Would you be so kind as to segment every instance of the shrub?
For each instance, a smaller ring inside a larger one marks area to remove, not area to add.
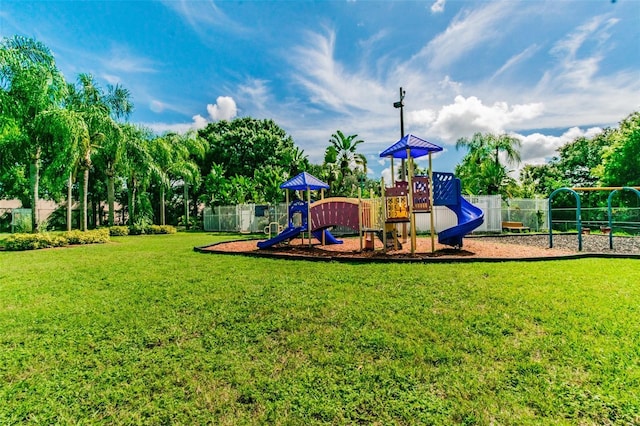
[[[145,228],[145,233],[148,234],[173,234],[177,231],[175,227],[168,225],[150,225]]]
[[[110,241],[110,234],[109,229],[105,228],[89,231],[84,231],[75,230],[66,232],[62,234],[68,241],[70,245],[77,244],[82,244],[105,243]]]
[[[129,231],[129,235],[141,235],[145,233],[145,230],[146,226],[141,224],[133,224],[135,225],[131,225],[128,227]]]
[[[40,233],[36,234],[13,234],[6,238],[4,243],[6,251],[18,251],[67,246],[68,245],[103,243],[110,241],[109,232],[108,228],[90,231],[70,231],[59,234]]]
[[[125,236],[129,235],[129,227],[127,226],[113,226],[109,228],[109,232],[110,236]]]
[[[62,235],[53,235],[46,233],[42,233],[40,234],[11,234],[5,241],[5,249],[9,251],[14,251],[29,250],[64,246],[68,244],[68,240]]]

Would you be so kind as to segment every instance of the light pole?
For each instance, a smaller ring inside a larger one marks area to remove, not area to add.
[[[405,96],[406,92],[400,86],[399,93],[400,101],[394,102],[393,106],[397,109],[400,108],[400,120],[401,140],[404,136],[404,128],[403,109],[404,105],[403,100]],[[401,158],[401,164],[400,179],[404,181],[406,177],[405,174],[405,160]]]

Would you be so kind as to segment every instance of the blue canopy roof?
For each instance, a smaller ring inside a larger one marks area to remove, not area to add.
[[[383,151],[380,155],[380,157],[388,157],[390,156],[394,158],[405,159],[407,158],[407,149],[410,149],[410,156],[413,158],[417,158],[428,154],[431,152],[438,152],[443,150],[443,148],[411,134],[407,134],[407,135],[390,147]]]
[[[299,190],[309,190],[328,189],[329,185],[323,182],[317,178],[307,172],[303,172],[298,175],[290,179],[284,183],[280,185],[280,189]]]

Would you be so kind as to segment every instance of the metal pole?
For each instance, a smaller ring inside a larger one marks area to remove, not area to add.
[[[394,102],[393,106],[400,109],[400,128],[401,134],[400,133],[401,140],[405,135],[404,130],[404,126],[403,109],[404,105],[403,100],[406,93],[400,86],[399,93],[399,101]],[[402,158],[401,163],[400,179],[405,181],[405,160]]]
[[[399,90],[400,96],[400,123],[401,139],[405,136],[404,129],[403,109],[404,105],[403,101],[404,97],[404,92],[401,86]],[[406,166],[405,161],[403,158],[401,161],[401,180],[405,180],[406,178]]]

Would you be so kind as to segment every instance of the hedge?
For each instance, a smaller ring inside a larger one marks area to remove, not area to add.
[[[79,231],[70,231],[57,234],[44,233],[30,234],[19,233],[11,235],[4,240],[5,251],[15,251],[28,250],[86,244],[105,243],[110,241],[109,229],[100,229],[85,232]]]

